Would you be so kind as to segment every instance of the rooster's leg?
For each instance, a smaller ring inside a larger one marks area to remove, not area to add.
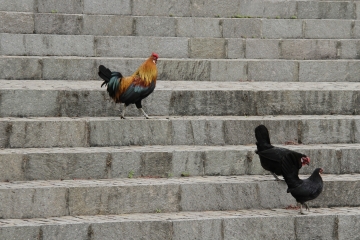
[[[142,108],[138,108],[140,111],[141,109],[141,111],[145,117],[146,119],[150,119],[150,118]]]
[[[281,179],[279,179],[277,175],[275,173],[271,172],[270,173],[275,177],[276,181],[281,181]]]
[[[141,100],[140,100],[136,102],[135,103],[136,107],[140,110],[147,120],[148,118],[149,120],[149,117],[146,113],[142,108]]]
[[[125,116],[124,118],[126,107],[127,107],[125,103],[124,106],[121,116],[121,119],[125,119]]]

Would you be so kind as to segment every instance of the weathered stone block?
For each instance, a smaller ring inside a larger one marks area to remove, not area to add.
[[[33,35],[5,34],[1,34],[1,53],[5,55],[25,55],[46,56],[50,55],[67,56],[94,56],[94,37],[90,36],[62,35]]]
[[[52,58],[43,58],[43,68],[42,79],[57,80],[82,80],[99,79],[97,74],[98,66],[95,62],[95,59],[87,58],[86,59],[82,58],[73,58],[56,57]]]
[[[302,20],[290,19],[292,20],[286,19],[263,19],[262,30],[262,37],[266,39],[276,39],[280,38],[285,39],[289,38],[290,39],[302,38],[303,36],[303,30],[302,28],[303,22]]]
[[[24,12],[33,12],[34,10],[34,0],[16,0],[12,1],[4,0],[0,0],[0,11],[5,11]]]
[[[226,50],[225,47],[226,41],[225,39],[213,38],[193,38],[189,40],[189,57],[192,58],[213,59],[221,59],[225,58],[226,54]]]
[[[204,175],[204,156],[203,152],[189,151],[176,151],[172,152],[172,154],[173,158],[172,159],[172,172],[170,172],[170,176],[172,175],[176,177],[180,177],[182,173],[183,174],[189,174],[189,176],[199,176]]]
[[[195,238],[198,239],[222,239],[222,220],[218,219],[203,219],[202,221],[190,220],[176,220],[172,222],[173,226],[173,232],[172,239],[177,240],[183,240],[187,239],[190,240]]]
[[[296,2],[290,1],[267,1],[255,0],[251,1],[245,0],[241,0],[240,3],[240,8],[238,13],[239,13],[244,16],[259,17],[268,17],[273,18],[278,17],[285,18],[289,18],[292,16],[296,15]]]
[[[140,36],[145,36],[166,37],[175,37],[176,35],[176,19],[174,18],[152,17],[138,17],[136,18],[135,19],[135,35]]]
[[[327,215],[327,216],[316,216],[299,217],[295,218],[295,235],[298,237],[295,239],[310,239],[308,238],[317,239],[336,239],[335,234],[336,236],[336,232],[334,232],[336,228],[336,216]],[[313,223],[316,218],[316,223],[317,223],[315,228],[312,223]]]
[[[182,211],[204,211],[219,210],[242,209],[256,208],[259,207],[259,196],[256,190],[257,183],[253,182],[240,184],[232,183],[213,182],[209,182],[206,188],[201,184],[185,184],[181,186],[181,197],[180,204]]]
[[[90,132],[90,142],[92,146],[103,146],[126,145],[167,145],[171,140],[170,133],[171,131],[169,122],[167,119],[159,120],[145,120],[141,119],[126,121],[128,120],[123,121],[115,120],[111,121],[105,120],[97,120],[89,122]],[[108,139],[105,142],[104,139]]]
[[[131,13],[131,1],[129,0],[107,0],[106,3],[100,1],[92,0],[84,0],[83,3],[84,9],[84,13],[87,14],[96,14],[100,15],[101,14],[106,15],[110,14],[123,15],[130,15]]]
[[[83,29],[82,34],[90,35],[109,36],[129,36],[133,35],[133,24],[134,18],[130,16],[110,15],[83,15]]]
[[[248,159],[247,152],[233,151],[209,151],[205,152],[205,175],[241,175],[245,174],[247,170],[246,168]]]
[[[29,33],[33,33],[34,31],[34,18],[33,14],[23,13],[22,13],[0,12],[0,32],[3,33],[23,33],[21,34]]]
[[[96,41],[96,55],[104,57],[141,57],[148,58],[152,52],[156,52],[160,57],[167,58],[165,57],[174,58],[188,58],[188,38],[172,38],[150,37],[95,37]]]
[[[321,2],[315,1],[298,1],[298,17],[302,19],[318,19],[316,18],[323,19],[355,19],[355,3],[351,2],[335,1],[319,1]]]
[[[253,39],[247,39],[246,42],[246,50],[245,54],[246,58],[251,59],[279,59],[280,57],[280,41],[278,40],[273,40]]]
[[[255,215],[250,218],[234,218],[236,217],[224,219],[224,239],[231,239],[235,240],[240,238],[245,240],[249,239],[277,239],[281,238],[284,239],[295,240],[294,229],[294,217],[290,216],[274,217],[276,216],[265,216],[258,214],[260,215]]]
[[[74,14],[83,13],[84,6],[84,2],[83,1],[73,0],[68,0],[60,2],[61,1],[53,0],[45,0],[41,1],[36,1],[36,3],[35,7],[38,13],[61,13]]]
[[[42,90],[38,91],[24,90],[11,90],[7,89],[7,90],[0,91],[2,97],[2,101],[0,103],[0,116],[14,116],[18,117],[31,116],[37,117],[38,116],[56,116],[58,108],[57,100],[58,94],[56,91],[50,91]],[[23,102],[26,101],[26,103]]]
[[[71,179],[106,178],[107,174],[107,154],[97,153],[78,154],[74,153],[40,153],[38,154],[31,154],[27,156],[26,169],[26,175],[29,180],[41,180],[58,179],[56,180],[65,179]]]
[[[67,215],[66,202],[66,189],[53,186],[52,187],[46,186],[48,187],[32,188],[10,188],[2,187],[0,190],[0,198],[1,202],[0,215],[1,218],[31,218],[38,217],[61,216]],[[4,207],[6,206],[13,206],[11,207]]]
[[[340,51],[341,51],[340,55],[342,59],[360,59],[360,41],[356,40],[343,40],[339,43],[340,45]]]
[[[158,70],[158,79],[167,80],[180,80],[201,81],[210,81],[211,69],[211,61],[194,59],[195,60],[184,59],[178,60],[174,60],[168,59],[170,60],[164,61],[159,60],[157,64]]]
[[[344,72],[352,72],[348,70],[348,62],[344,61],[327,61],[303,61],[299,62],[299,81],[303,81],[310,82],[308,81],[321,82],[329,82],[346,81],[353,81],[351,75],[353,74],[344,74]],[[357,64],[353,66],[357,66]]]
[[[238,1],[225,0],[221,2],[215,0],[205,1],[200,0],[196,0],[191,2],[191,16],[198,17],[217,17],[215,16],[224,17],[229,17],[238,14],[240,9],[240,2]]]
[[[260,19],[224,19],[223,22],[223,37],[228,38],[260,38],[261,36],[262,22]]]
[[[285,82],[298,81],[298,63],[294,61],[268,60],[270,61],[248,61],[248,80],[253,81],[272,81]]]
[[[352,21],[348,20],[331,20],[333,19],[325,20],[326,19],[318,20],[314,20],[308,19],[304,21],[305,26],[304,30],[304,34],[305,38],[314,39],[346,39],[351,38],[351,35]]]
[[[135,221],[127,221],[125,220],[117,222],[99,223],[95,223],[91,225],[92,235],[93,240],[111,239],[125,239],[123,240],[132,239],[172,239],[173,235],[172,231],[173,223],[169,221],[160,220],[152,219],[153,220]]]
[[[176,18],[177,23],[176,36],[181,37],[198,37],[217,38],[221,38],[222,36],[222,20],[218,19],[204,18]]]
[[[41,79],[42,75],[42,68],[41,59],[37,58],[20,58],[2,57],[4,58],[0,58],[0,77],[3,79],[20,79],[24,80],[29,79]]]
[[[13,122],[12,121],[11,129],[8,135],[9,147],[55,147],[88,146],[87,139],[88,134],[86,124],[83,120],[55,119],[51,120],[47,119],[43,121],[38,119],[38,120],[25,119]],[[65,128],[67,133],[65,135],[64,133]]]
[[[233,38],[229,38],[228,40],[227,38],[227,58],[232,59],[241,59],[245,57],[245,52],[246,40],[242,39]]]
[[[25,176],[24,167],[26,165],[26,161],[27,161],[26,157],[20,154],[0,154],[0,180],[1,182],[6,181],[22,181],[26,180]]]
[[[143,213],[153,213],[159,210],[166,212],[178,211],[178,202],[179,186],[171,184],[161,184],[147,185],[136,185],[89,187],[78,187],[69,189],[69,207],[70,215],[95,215],[99,214],[103,215],[140,212]]]
[[[40,230],[40,225],[33,225],[31,226],[14,226],[10,227],[0,228],[0,238],[3,239],[16,239],[16,238],[32,240],[37,240],[39,236]]]
[[[83,15],[77,15],[57,14],[48,14],[35,14],[35,34],[56,34],[75,35],[82,34],[83,26]]]
[[[360,226],[360,216],[355,213],[354,214],[348,215],[339,215],[338,218],[338,228],[337,232],[338,236],[338,239],[342,240],[351,239],[355,239],[359,237],[358,232],[358,230]]]
[[[245,61],[227,61],[229,60],[224,61],[218,60],[220,61],[211,61],[211,63],[210,81],[246,81],[247,79],[247,62]]]
[[[161,0],[157,1],[145,0],[133,0],[132,15],[143,16],[178,16],[187,17],[191,16],[191,3],[187,0]]]
[[[333,40],[309,40],[285,40],[281,41],[281,57],[285,59],[313,60],[320,59],[333,59],[337,58],[337,42]]]
[[[309,119],[306,121],[302,121],[302,135],[301,142],[305,144],[309,144],[320,143],[326,139],[326,143],[348,143],[352,142],[352,134],[353,130],[352,125],[352,121],[349,119],[335,117],[331,119]]]
[[[46,239],[65,239],[80,240],[84,239],[84,237],[89,235],[90,231],[89,232],[90,224],[88,223],[73,223],[67,224],[61,223],[57,225],[46,225],[41,227],[41,233],[43,238]]]

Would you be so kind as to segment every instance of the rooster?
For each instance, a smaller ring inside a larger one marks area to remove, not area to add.
[[[288,160],[282,164],[282,171],[284,179],[288,186],[287,192],[291,194],[296,200],[299,205],[300,203],[300,214],[306,214],[302,210],[302,205],[304,205],[309,212],[309,208],[306,202],[314,199],[318,197],[321,193],[323,189],[323,181],[321,177],[323,170],[322,168],[317,168],[313,171],[312,175],[308,178],[303,180],[298,177],[299,169],[290,163],[297,160],[297,155],[293,153],[289,153],[284,157]]]
[[[99,70],[98,74],[104,81],[100,87],[107,86],[107,91],[112,99],[117,103],[124,103],[124,108],[122,112],[121,117],[123,120],[125,117],[125,110],[127,106],[131,104],[135,104],[138,109],[142,112],[146,119],[150,118],[142,108],[141,101],[149,95],[154,91],[156,85],[157,73],[157,67],[156,65],[158,57],[157,53],[153,53],[132,75],[124,78],[120,72],[112,72],[107,68],[102,65],[99,66]]]
[[[282,165],[284,161],[289,161],[284,157],[289,153],[293,153],[298,157],[290,163],[294,165],[298,169],[305,165],[309,165],[311,159],[305,155],[286,148],[275,147],[270,143],[270,139],[268,129],[264,125],[260,125],[255,128],[255,133],[257,149],[258,150],[254,152],[259,155],[261,165],[265,170],[269,171],[274,176],[276,180],[280,180],[276,175],[282,175]]]

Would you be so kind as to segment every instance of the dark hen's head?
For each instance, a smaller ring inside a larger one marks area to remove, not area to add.
[[[303,156],[301,159],[302,166],[307,165],[309,165],[310,161],[310,158],[306,156]]]

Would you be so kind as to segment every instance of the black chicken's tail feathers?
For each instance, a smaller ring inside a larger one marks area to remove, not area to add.
[[[117,78],[121,78],[123,77],[121,73],[117,72],[111,72],[111,70],[102,65],[100,65],[98,74],[104,81],[101,86],[102,87],[104,86],[102,85],[107,85],[112,77],[116,76]]]
[[[268,130],[264,125],[260,125],[255,128],[255,134],[256,140],[260,143],[272,144],[270,142],[270,138]]]

